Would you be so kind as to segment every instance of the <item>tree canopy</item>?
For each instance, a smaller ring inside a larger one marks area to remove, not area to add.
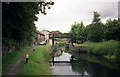
[[[35,33],[36,27],[34,23],[34,21],[37,21],[38,19],[38,17],[36,17],[36,14],[39,14],[40,12],[45,15],[46,15],[45,9],[47,6],[49,10],[50,8],[49,4],[50,5],[52,5],[55,3],[53,2],[13,2],[7,3],[9,2],[3,2],[2,5],[2,36],[3,50],[5,49],[7,51],[10,49],[15,48],[19,48],[24,45],[33,44],[31,43],[35,41]]]
[[[85,28],[83,22],[81,20],[81,23],[77,23],[75,22],[72,26],[70,33],[71,33],[73,38],[74,38],[74,42],[78,42],[76,43],[81,42],[78,40],[81,40],[82,43],[84,40],[84,34],[85,36],[84,31]]]
[[[80,22],[82,23],[76,23],[76,22],[72,25],[70,33],[72,34],[74,38],[74,42],[77,43],[79,42],[77,41],[81,41],[81,43],[85,41],[86,41],[101,42],[107,40],[118,40],[119,42],[120,38],[120,34],[119,36],[120,32],[120,21],[116,19],[110,20],[112,19],[108,19],[106,23],[104,25],[101,20],[100,15],[98,12],[94,12],[93,15],[93,19],[91,23],[91,24],[86,25],[86,28],[84,25],[82,21]]]
[[[91,27],[89,37],[90,40],[95,42],[99,42],[103,40],[104,34],[104,28],[103,30],[104,26],[103,28],[103,22],[102,24],[100,17],[100,13],[99,15],[96,11],[95,13],[94,11],[93,20],[90,26]]]

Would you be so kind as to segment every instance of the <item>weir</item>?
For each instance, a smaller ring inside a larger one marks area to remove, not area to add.
[[[71,54],[63,52],[61,56],[57,57],[52,57],[52,61],[51,59],[50,63],[53,63],[53,65],[56,63],[70,63],[71,55]]]
[[[70,61],[54,61],[54,63],[70,63]],[[53,63],[51,60],[50,63]]]
[[[61,36],[56,36],[53,34],[49,34],[49,39],[52,39],[52,49],[54,46],[54,38],[71,38],[71,45],[74,46],[73,43],[73,35],[71,34],[61,34]],[[70,61],[54,61],[54,55],[56,51],[53,50],[52,57],[52,61],[51,61],[53,64],[54,66],[54,63],[70,63]]]

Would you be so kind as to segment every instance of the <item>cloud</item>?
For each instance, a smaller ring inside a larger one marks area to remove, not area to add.
[[[120,19],[120,2],[119,0],[118,7],[118,16]]]
[[[55,4],[55,5],[52,6],[50,10],[47,10],[47,14],[46,16],[41,14],[37,15],[39,19],[36,23],[35,21],[35,23],[38,28],[38,30],[46,29],[51,31],[52,30],[59,30],[63,32],[68,32],[70,30],[71,26],[75,21],[78,22],[83,21],[85,25],[90,24],[93,18],[93,11],[98,11],[96,12],[100,13],[102,21],[105,22],[106,19],[109,18],[117,18],[118,16],[118,3],[117,1],[119,0],[109,0],[110,1],[111,2],[107,2],[108,1],[108,0],[106,0],[106,2],[103,2],[105,1],[98,2],[97,2],[93,0],[90,3],[88,0],[84,0],[86,2],[82,2],[83,0],[75,0],[77,1],[69,0],[54,0]]]

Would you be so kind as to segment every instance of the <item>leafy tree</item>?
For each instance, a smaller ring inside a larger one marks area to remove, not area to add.
[[[104,40],[102,39],[108,40],[112,40],[110,39],[116,40],[120,40],[119,36],[120,37],[119,33],[120,35],[120,24],[118,20],[114,19],[115,20],[108,19],[106,23],[107,24],[102,24],[101,20],[100,19],[100,14],[99,14],[96,12],[94,12],[93,20],[91,24],[87,25],[85,29],[85,35],[87,36],[86,39],[87,40],[93,41],[96,42],[100,42]]]
[[[100,14],[96,12],[94,12],[93,17],[93,21],[90,23],[92,24],[90,24],[85,27],[84,28],[83,22],[79,23],[77,23],[75,22],[72,26],[70,33],[72,34],[74,38],[74,42],[78,43],[78,41],[82,40],[82,42],[90,40],[89,41],[97,42],[101,42],[105,40],[112,40],[110,39],[114,40],[118,40],[119,42],[120,38],[120,34],[119,36],[120,32],[120,19],[117,20],[117,19],[112,20],[110,19],[107,20],[106,24],[104,24],[102,23],[100,18]]]
[[[102,23],[100,18],[100,14],[99,14],[96,12],[94,12],[92,24],[91,22],[91,28],[89,38],[90,40],[95,42],[99,42],[103,41],[104,35],[104,27]]]
[[[79,42],[80,40],[82,44],[85,38],[83,37],[85,36],[84,31],[84,27],[85,29],[83,22],[81,20],[81,23],[77,23],[75,22],[72,26],[70,33],[71,33],[73,38],[74,38],[74,42],[77,43],[81,43]]]
[[[91,27],[92,29],[91,24],[90,24],[86,26],[84,31],[85,37],[85,41],[90,40],[91,32]]]
[[[77,40],[81,40],[81,42],[82,44],[85,38],[84,37],[84,34],[85,36],[84,31],[85,28],[83,23],[82,20],[80,24],[78,24],[77,31]]]
[[[115,40],[120,40],[120,34],[119,36],[120,32],[120,23],[118,23],[118,20],[114,19],[115,20],[108,19],[105,25],[106,27],[106,29],[104,33],[105,33],[105,39],[108,40],[112,40],[110,39]]]
[[[34,40],[34,38],[36,27],[34,23],[34,21],[37,21],[38,17],[37,19],[36,14],[39,14],[39,11],[43,14],[47,15],[46,14],[45,9],[48,5],[48,10],[49,8],[48,4],[49,5],[53,5],[55,3],[53,2],[13,2],[7,3],[9,2],[3,2],[2,5],[2,21],[3,19],[2,24],[2,36],[3,50],[7,51],[13,48],[19,48],[24,45],[31,44]]]
[[[70,33],[71,35],[72,33],[72,37],[75,39],[73,40],[76,44],[76,39],[77,41],[76,37],[77,39],[76,33],[77,35],[76,30],[77,28],[76,21],[72,26]],[[70,38],[70,40],[71,40],[71,39]]]
[[[59,32],[57,33],[62,34],[62,31],[61,33],[58,29],[56,32]]]

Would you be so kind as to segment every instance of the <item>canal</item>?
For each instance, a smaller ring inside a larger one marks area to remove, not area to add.
[[[61,56],[57,57],[54,58],[54,61],[70,61],[70,63],[55,63],[55,64],[51,66],[52,71],[54,75],[79,75],[83,77],[85,76],[90,77],[116,77],[120,76],[120,70],[118,69],[116,64],[115,63],[105,59],[106,58],[103,58],[100,56],[91,55],[87,54],[81,54],[78,56],[80,57],[75,60],[71,61],[71,54],[64,52],[63,52]]]

